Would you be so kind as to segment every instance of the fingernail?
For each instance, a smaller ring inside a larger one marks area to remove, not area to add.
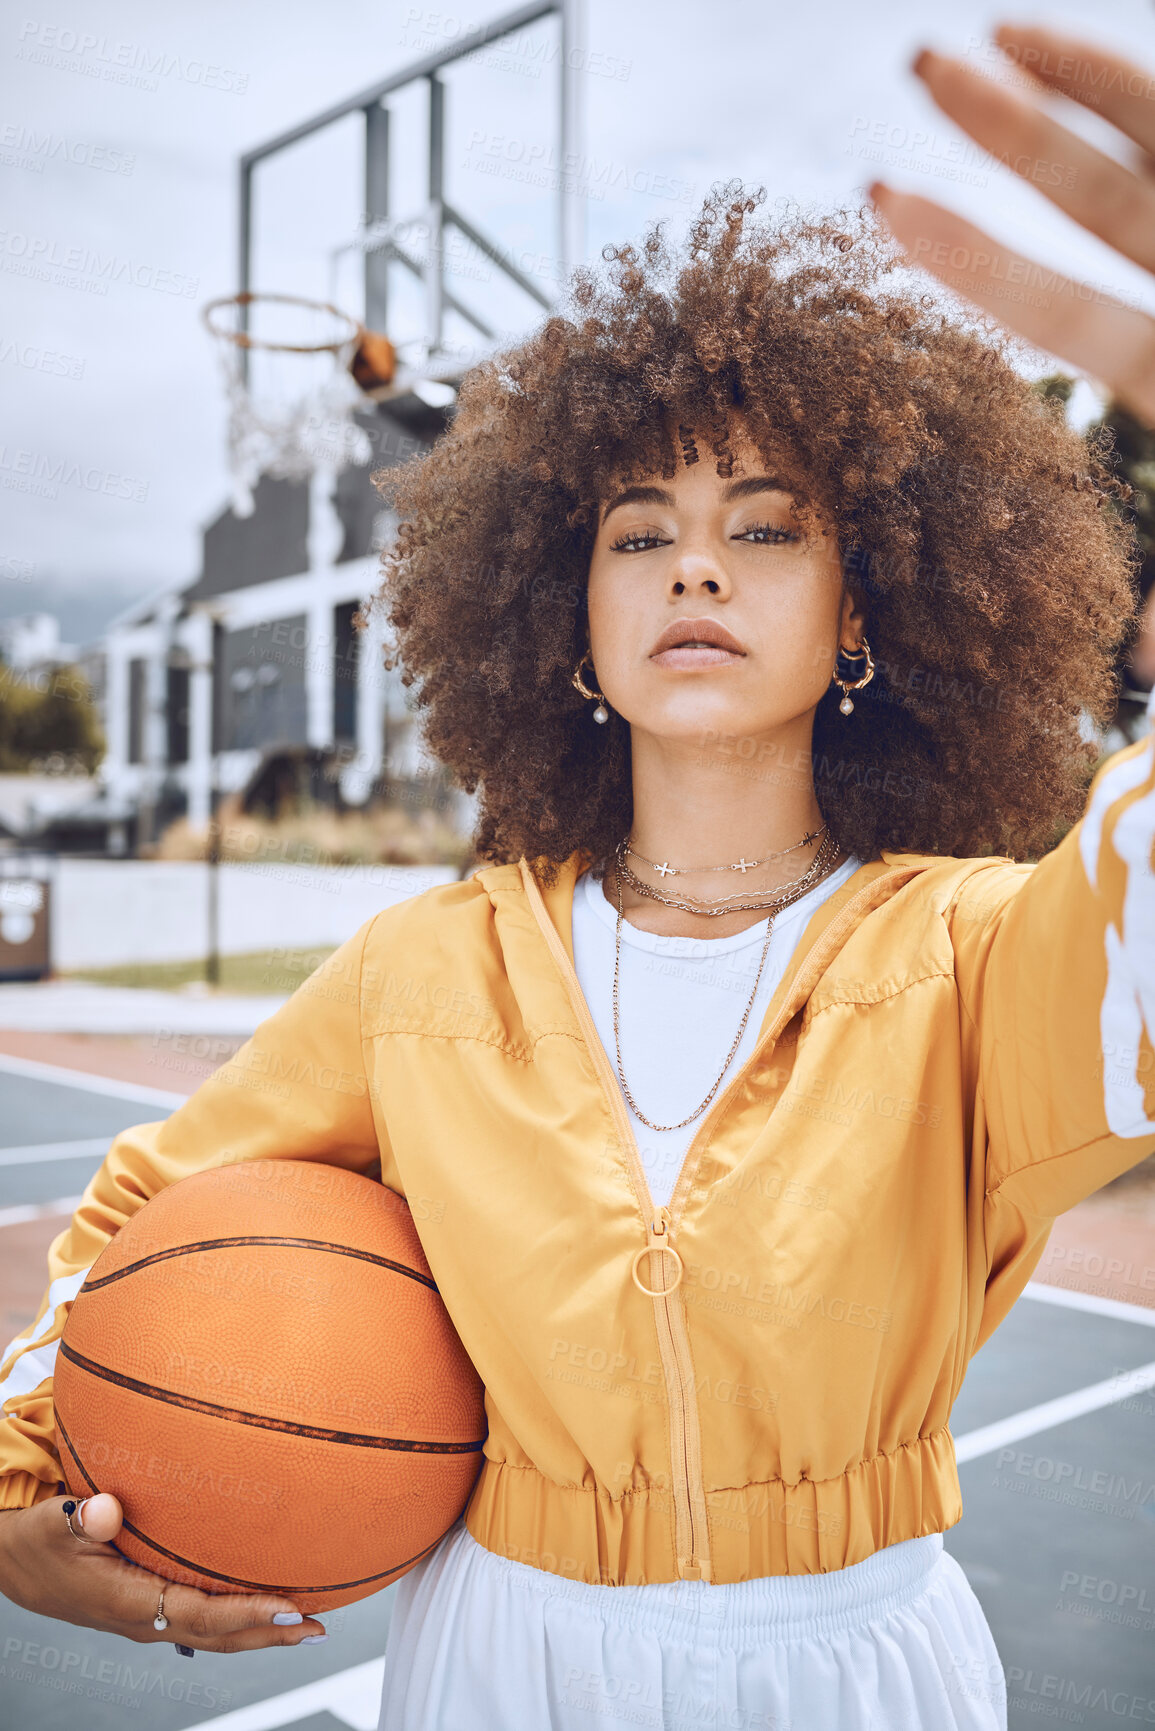
[[[302,1614],[297,1612],[278,1613],[273,1616],[272,1621],[274,1625],[287,1626],[299,1624],[304,1620]]]
[[[318,1644],[327,1641],[329,1637],[327,1634],[311,1635],[303,1637],[299,1645],[308,1644]]]
[[[187,1646],[178,1643],[174,1645],[177,1653],[189,1657],[195,1656],[195,1650]]]
[[[924,48],[916,54],[911,63],[911,70],[918,76],[924,76],[927,69],[930,57],[930,51]]]

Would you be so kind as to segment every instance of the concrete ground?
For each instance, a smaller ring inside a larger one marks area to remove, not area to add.
[[[158,1031],[203,1035],[248,1034],[287,999],[288,991],[257,996],[186,988],[179,991],[151,990],[128,986],[109,986],[81,980],[55,979],[39,982],[0,982],[0,1027],[47,1033],[87,1031],[106,1035],[140,1035]]]
[[[1155,1725],[1155,1449],[1155,1177],[1148,1163],[1058,1220],[1035,1279],[1006,1322],[973,1361],[952,1418],[966,1513],[945,1541],[966,1571],[993,1630],[1007,1676],[1011,1731],[1049,1719],[1098,1731],[1124,1722]],[[289,1724],[301,1731],[375,1731],[392,1588],[324,1618],[331,1639],[321,1647],[185,1660],[167,1646],[141,1646],[32,1615],[0,1600],[0,1723],[17,1731],[187,1731],[269,1731]],[[180,1047],[149,1032],[130,1037],[24,1031],[0,1034],[0,1325],[6,1341],[32,1319],[44,1289],[44,1250],[65,1222],[116,1129],[165,1114],[240,1043],[239,1032],[203,1032]]]

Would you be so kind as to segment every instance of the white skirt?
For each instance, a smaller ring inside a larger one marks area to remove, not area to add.
[[[399,1581],[387,1645],[380,1731],[596,1731],[597,1725],[646,1727],[656,1731],[926,1731],[1007,1731],[1004,1671],[986,1619],[962,1569],[937,1534],[897,1543],[848,1568],[820,1575],[773,1577],[725,1586],[683,1581],[621,1588],[576,1582],[489,1553],[458,1522],[425,1560]]]

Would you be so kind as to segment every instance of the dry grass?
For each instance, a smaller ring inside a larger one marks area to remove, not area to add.
[[[81,980],[101,985],[213,995],[289,995],[324,962],[335,946],[319,945],[306,949],[272,949],[236,955],[224,955],[219,958],[219,983],[215,989],[204,984],[206,964],[203,959],[154,963],[131,963],[61,972],[57,978]]]
[[[428,807],[408,811],[398,805],[338,814],[320,806],[274,821],[243,813],[236,800],[224,800],[219,815],[221,860],[244,863],[275,861],[321,867],[379,863],[403,865],[451,865],[460,870],[471,857],[470,841],[445,817]],[[166,860],[203,860],[208,856],[209,826],[195,827],[182,817],[163,832],[150,857]]]

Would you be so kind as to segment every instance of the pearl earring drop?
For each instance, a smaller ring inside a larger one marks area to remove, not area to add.
[[[860,678],[852,682],[845,681],[839,676],[836,662],[833,678],[834,682],[842,688],[844,694],[838,708],[843,715],[851,715],[855,706],[849,694],[851,690],[858,690],[871,682],[875,672],[875,664],[867,641],[864,635],[858,649],[853,651],[839,651],[849,656],[864,655],[866,662],[866,670]]]
[[[572,686],[585,698],[598,700],[593,713],[593,720],[600,725],[608,721],[609,712],[604,696],[599,689],[589,690],[582,677],[582,668],[591,657],[588,648],[571,677]]]

